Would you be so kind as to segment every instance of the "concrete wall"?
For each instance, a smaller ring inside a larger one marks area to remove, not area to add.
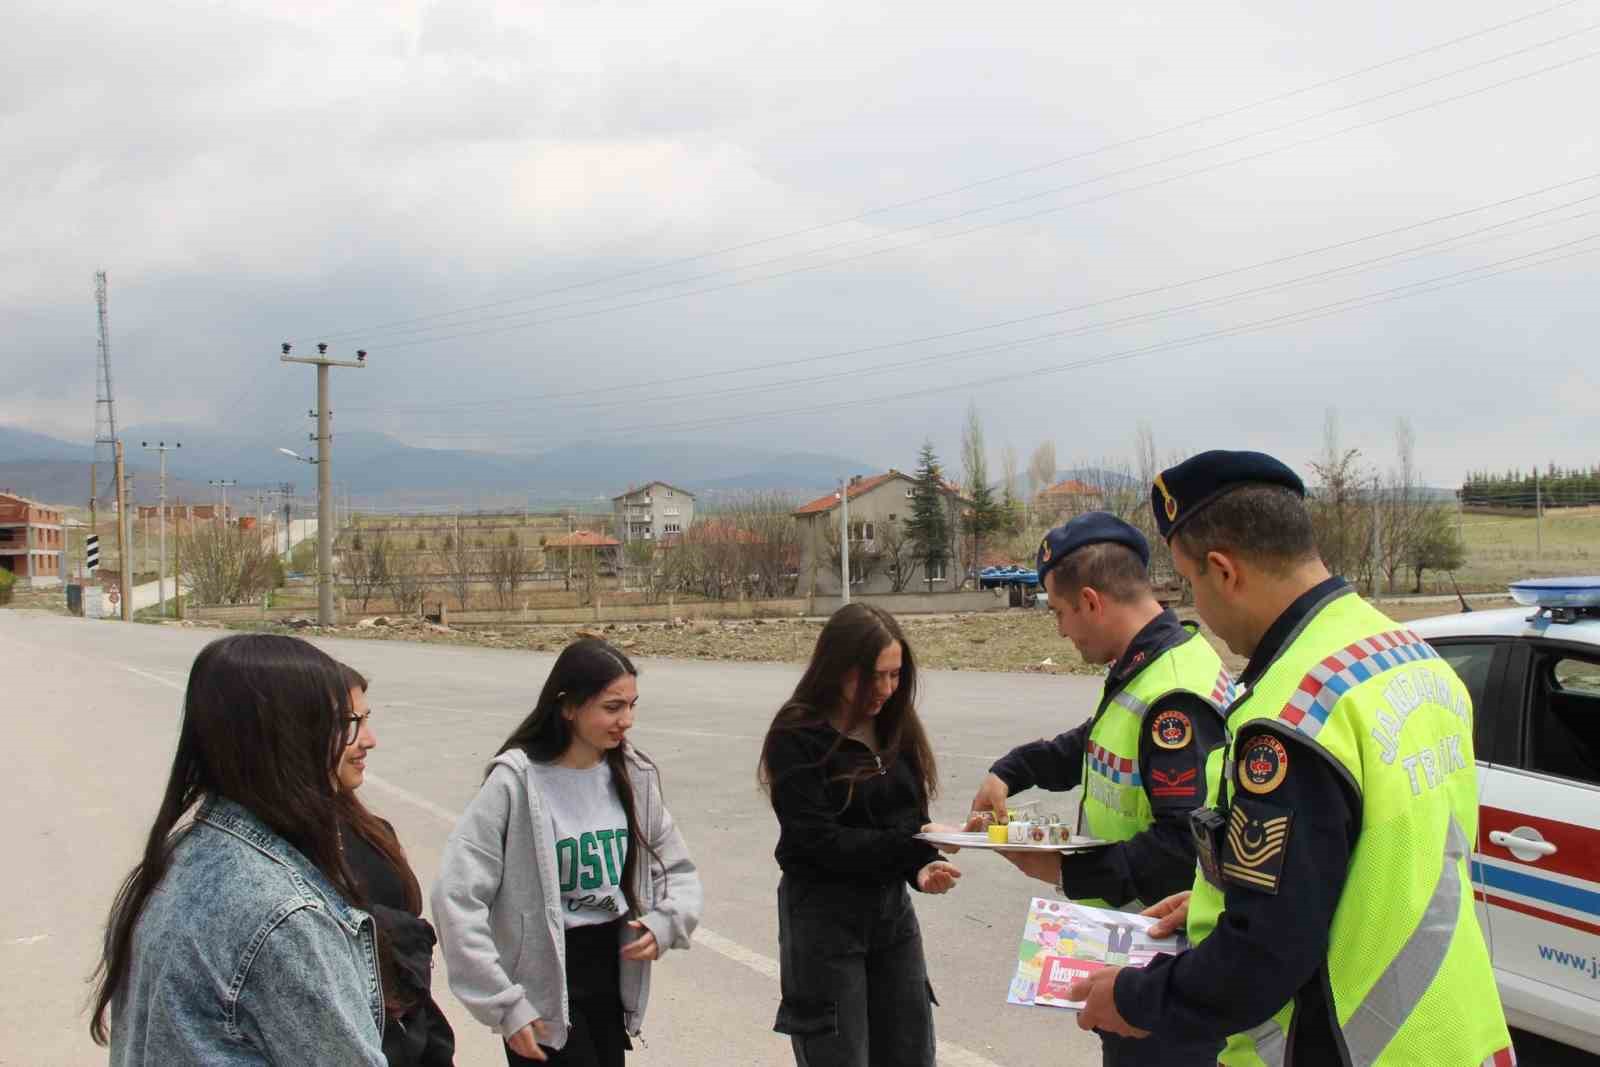
[[[968,591],[954,593],[915,593],[860,595],[852,593],[852,601],[870,604],[897,615],[984,611],[1002,609],[1008,606],[1003,590],[1000,595],[988,590]],[[819,596],[814,599],[815,615],[827,615],[838,609],[843,601],[837,596]]]
[[[678,603],[674,600],[652,605],[607,605],[602,597],[599,607],[575,608],[569,607],[515,611],[448,612],[451,627],[481,627],[598,622],[665,622],[674,618],[705,619],[791,618],[798,616],[828,616],[842,604],[837,596],[811,599],[803,598]],[[852,597],[857,601],[870,603],[896,614],[940,613],[997,610],[1007,606],[1006,598],[991,591],[970,591],[952,594],[903,593]]]

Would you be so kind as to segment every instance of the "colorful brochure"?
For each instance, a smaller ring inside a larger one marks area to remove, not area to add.
[[[1067,998],[1067,990],[1074,983],[1107,966],[1145,966],[1159,953],[1176,954],[1188,946],[1183,937],[1151,938],[1147,932],[1156,919],[1063,901],[1032,898],[1018,951],[1018,967],[1007,997],[1007,1003],[1030,1006],[1045,1005],[1077,1009],[1083,1005]]]

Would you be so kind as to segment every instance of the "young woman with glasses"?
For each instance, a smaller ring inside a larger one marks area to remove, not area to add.
[[[585,638],[560,653],[530,715],[514,729],[487,771],[486,779],[447,842],[431,897],[452,990],[473,1015],[504,1039],[510,1067],[536,1062],[617,1067],[641,1029],[648,999],[651,962],[670,948],[686,948],[699,918],[703,896],[694,865],[664,803],[657,767],[626,740],[638,698],[636,670],[626,656],[604,641]]]
[[[431,994],[432,954],[436,939],[433,928],[421,914],[421,888],[391,823],[373,814],[356,795],[364,782],[368,755],[378,744],[367,699],[368,680],[351,667],[340,665],[344,687],[350,696],[351,712],[344,720],[343,747],[337,769],[339,825],[343,854],[377,924],[380,967],[383,979],[385,1016],[382,1047],[390,1067],[451,1067],[455,1043],[454,1032]]]
[[[331,1064],[383,1067],[384,1008],[374,923],[340,846],[338,773],[354,713],[349,688],[337,662],[303,640],[273,635],[237,635],[207,644],[191,666],[173,765],[140,862],[125,879],[110,910],[92,1003],[91,1037],[110,1046],[112,1065]]]

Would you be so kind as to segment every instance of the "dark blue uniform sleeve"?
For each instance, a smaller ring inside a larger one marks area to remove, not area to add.
[[[1145,969],[1126,968],[1118,975],[1114,992],[1117,1009],[1130,1024],[1153,1032],[1154,1037],[1217,1038],[1246,1031],[1266,1021],[1293,996],[1298,997],[1324,975],[1332,919],[1343,888],[1359,821],[1359,808],[1348,784],[1327,759],[1284,733],[1272,733],[1285,757],[1285,773],[1267,789],[1242,790],[1240,772],[1229,781],[1230,825],[1237,819],[1251,840],[1266,840],[1265,849],[1241,858],[1225,846],[1221,857],[1224,871],[1224,908],[1215,930],[1202,943],[1176,956],[1160,956]],[[1234,754],[1248,753],[1254,740],[1268,735],[1269,728],[1259,724],[1239,730]]]
[[[1091,719],[1051,740],[1042,739],[1016,747],[992,765],[989,771],[1005,781],[1011,796],[1035,786],[1048,791],[1061,792],[1069,790],[1081,784],[1084,753]]]
[[[1064,854],[1062,861],[1062,886],[1075,899],[1104,899],[1118,908],[1136,900],[1151,904],[1192,885],[1195,867],[1195,851],[1188,823],[1189,812],[1204,802],[1204,766],[1207,754],[1224,741],[1222,718],[1198,696],[1177,693],[1146,712],[1139,748],[1139,770],[1153,813],[1153,824],[1127,841],[1088,852]]]

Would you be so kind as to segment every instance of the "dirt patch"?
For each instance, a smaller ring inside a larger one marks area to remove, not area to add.
[[[278,623],[239,623],[233,628],[365,639],[418,641],[435,644],[556,652],[576,638],[594,636],[610,641],[631,655],[736,662],[806,662],[823,624],[815,619],[741,620],[675,620],[669,623],[597,623],[480,629],[444,628],[419,619],[395,616],[367,619],[356,625],[320,629],[309,616]],[[1105,668],[1086,664],[1067,641],[1058,636],[1051,615],[1038,609],[1018,609],[996,612],[927,616],[904,616],[899,619],[919,665],[926,669],[1097,675]],[[1420,603],[1384,603],[1381,608],[1399,622],[1456,611],[1454,604],[1431,601]],[[1232,672],[1242,671],[1246,660],[1229,652],[1213,634],[1201,628]],[[1476,610],[1507,606],[1508,599],[1469,598]],[[1179,609],[1180,618],[1193,620],[1192,609]],[[204,626],[209,624],[169,622],[165,625]]]

